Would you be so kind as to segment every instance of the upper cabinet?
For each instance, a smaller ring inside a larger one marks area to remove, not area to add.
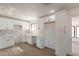
[[[12,19],[0,17],[0,30],[8,30],[6,29],[11,30],[18,29],[25,30],[29,30],[29,23],[27,22],[20,21]],[[17,28],[17,26],[18,26],[18,27]]]
[[[13,26],[15,23],[16,22],[10,19],[4,18],[0,18],[0,30],[4,30],[8,29],[11,30],[13,29]]]

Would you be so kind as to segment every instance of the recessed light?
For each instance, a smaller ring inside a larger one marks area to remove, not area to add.
[[[53,10],[49,11],[52,13],[55,11]]]

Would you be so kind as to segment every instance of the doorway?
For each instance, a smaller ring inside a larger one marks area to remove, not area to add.
[[[76,56],[79,56],[79,16],[77,17],[73,17],[72,20],[72,54]]]

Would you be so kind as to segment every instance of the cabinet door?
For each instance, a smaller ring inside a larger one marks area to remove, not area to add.
[[[55,39],[55,23],[53,22],[48,22],[50,23],[45,23],[44,25],[45,29],[44,27],[45,31],[45,36],[44,34],[45,38],[45,43],[46,47],[54,49],[54,45],[55,41],[54,43]]]
[[[14,29],[17,30],[22,30],[22,25],[14,25]]]
[[[31,35],[27,35],[26,38],[26,42],[30,44],[31,44],[32,39],[31,41]]]

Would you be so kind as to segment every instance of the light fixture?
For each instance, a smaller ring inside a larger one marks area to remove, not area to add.
[[[55,11],[53,10],[49,11],[52,13]]]

